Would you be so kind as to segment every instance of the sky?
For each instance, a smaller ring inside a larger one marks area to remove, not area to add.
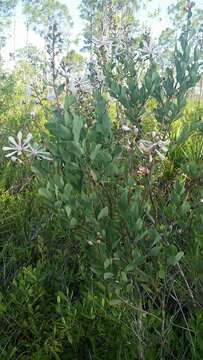
[[[81,0],[60,0],[61,2],[66,4],[68,6],[69,12],[73,20],[74,25],[72,29],[71,30],[71,37],[75,37],[79,35],[82,31],[83,27],[83,23],[81,19],[80,18],[79,11],[79,7]],[[16,49],[25,47],[26,42],[26,32],[23,15],[22,14],[22,7],[20,3],[18,4],[16,15],[16,36],[15,47]],[[29,33],[29,43],[33,43],[31,44],[38,46],[36,47],[42,48],[44,43],[40,36],[35,33],[31,31]],[[11,38],[7,41],[7,44],[4,50],[4,54],[8,54],[12,52],[14,48],[13,40],[12,36],[9,37]],[[12,28],[11,30],[11,35],[12,35]]]
[[[151,0],[147,9],[143,12],[141,12],[140,17],[141,22],[146,25],[146,18],[147,20],[147,24],[151,26],[151,32],[153,37],[158,37],[162,30],[168,26],[169,22],[167,14],[167,8],[169,4],[176,2],[176,0]],[[67,5],[74,24],[71,30],[71,38],[76,38],[82,31],[84,23],[80,18],[79,11],[79,7],[81,0],[59,0]],[[23,16],[22,15],[22,9],[19,4],[16,15],[16,40],[15,47],[16,49],[24,47],[26,43],[26,34]],[[39,48],[43,48],[43,40],[37,35],[33,32],[29,32],[29,42],[39,47]],[[11,36],[4,50],[4,54],[8,60],[9,57],[9,53],[12,53],[14,46],[12,36]],[[159,8],[160,10],[160,17],[156,18],[152,17],[150,19],[146,16],[154,11]],[[203,0],[196,0],[196,3],[203,8]]]

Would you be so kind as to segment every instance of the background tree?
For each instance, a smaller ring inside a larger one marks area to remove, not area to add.
[[[49,27],[55,23],[61,24],[60,25],[63,29],[65,35],[67,32],[67,28],[69,28],[71,19],[68,9],[66,5],[57,0],[23,0],[23,13],[25,14],[30,27],[44,38],[46,37]]]
[[[193,14],[191,21],[192,21],[192,29],[194,37],[194,41],[198,42],[201,37],[203,20],[203,9],[198,5],[200,3],[187,0],[177,0],[177,1],[168,6],[168,13],[170,21],[170,26],[161,32],[159,41],[160,45],[164,50],[165,54],[165,58],[169,59],[173,56],[172,52],[176,41],[180,33],[180,31],[184,23],[185,15],[188,9],[192,8]]]
[[[5,46],[7,37],[9,36],[9,31],[13,21],[13,35],[12,33],[13,39],[13,52],[15,48],[15,11],[18,1],[16,0],[1,0],[0,3],[0,62],[2,61],[2,57],[1,52],[3,47]]]
[[[135,12],[139,7],[139,1],[135,0],[125,1],[116,0],[118,1],[106,0],[82,0],[80,8],[82,20],[83,19],[87,22],[84,31],[85,39],[89,49],[92,49],[92,44],[94,40],[109,39],[115,38],[119,36],[121,31],[125,34],[131,32],[133,26],[134,30],[137,24],[135,20]]]

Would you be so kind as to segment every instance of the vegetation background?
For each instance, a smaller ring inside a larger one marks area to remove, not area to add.
[[[161,13],[155,11],[147,16],[151,0],[81,0],[79,9],[83,28],[79,38],[72,35],[71,5],[57,0],[1,0],[0,6],[0,266],[0,360],[16,359],[45,360],[55,359],[88,360],[203,359],[203,314],[202,307],[203,263],[202,259],[203,237],[203,109],[202,91],[203,5],[186,0],[171,1],[167,9],[168,25],[156,39],[147,25],[150,18],[158,22]],[[16,25],[19,6],[26,31],[26,42],[23,48],[18,49],[16,37],[19,33]],[[41,46],[32,45],[33,33]]]

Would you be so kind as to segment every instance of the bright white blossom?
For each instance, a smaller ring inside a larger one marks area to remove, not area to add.
[[[11,161],[15,162],[16,163],[23,163],[23,161],[19,158],[15,156],[11,156]]]
[[[103,47],[104,47],[110,50],[112,45],[112,40],[105,36],[103,36],[102,39],[98,39],[94,37],[92,41],[97,48],[99,49]]]
[[[162,50],[160,46],[159,46],[157,42],[156,42],[151,38],[149,39],[144,41],[143,46],[142,50],[141,48],[141,53],[144,55],[149,55],[156,58],[161,60],[162,54]]]
[[[133,131],[136,136],[139,132],[139,129],[135,126],[134,126],[131,128],[124,124],[121,126],[121,129],[125,132],[132,132]]]
[[[13,161],[17,160],[16,159],[16,157],[21,156],[23,152],[27,150],[28,145],[32,139],[32,135],[30,132],[24,140],[22,134],[22,133],[20,130],[15,138],[9,135],[8,139],[10,144],[10,146],[5,146],[1,149],[4,151],[8,151],[8,153],[4,156],[9,158]]]
[[[37,115],[35,110],[32,110],[30,113],[31,117],[33,118],[37,117],[35,116]]]
[[[78,90],[84,92],[88,93],[86,92],[91,92],[92,90],[91,83],[90,85],[89,79],[88,79],[84,77],[83,78],[81,77],[82,78],[77,78],[75,79],[75,83],[71,86],[73,87],[72,92],[74,92],[75,90],[75,94]]]
[[[47,151],[42,147],[39,144],[35,143],[33,144],[29,144],[27,149],[26,150],[31,157],[36,159],[41,160],[43,159],[51,161],[52,159],[50,153]]]
[[[123,124],[121,127],[121,129],[125,132],[130,132],[131,130],[128,126]]]
[[[12,162],[20,163],[24,162],[22,160],[26,157],[30,157],[34,159],[34,158],[40,160],[44,159],[47,160],[52,160],[50,153],[47,151],[42,147],[36,143],[31,143],[32,138],[32,134],[28,133],[27,137],[23,139],[23,136],[21,131],[19,131],[16,137],[10,136],[8,138],[9,142],[9,146],[4,146],[1,150],[8,152],[5,156],[6,158],[10,158]]]
[[[135,135],[138,135],[139,131],[139,130],[134,124],[133,129],[133,131]]]
[[[164,152],[166,153],[168,151],[168,147],[170,143],[170,140],[169,139],[164,141],[160,140],[158,141],[157,144],[160,149]]]

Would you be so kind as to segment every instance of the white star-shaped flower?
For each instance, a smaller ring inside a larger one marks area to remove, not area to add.
[[[29,144],[26,150],[30,157],[40,160],[44,159],[50,161],[52,160],[51,155],[51,154],[38,144],[36,143],[32,144]]]
[[[5,146],[1,149],[4,151],[8,151],[8,153],[4,156],[10,158],[13,162],[16,156],[21,156],[24,151],[26,151],[27,148],[32,138],[32,134],[30,132],[24,140],[21,131],[19,131],[16,137],[16,140],[13,136],[9,136],[8,138],[10,145],[11,146]]]

